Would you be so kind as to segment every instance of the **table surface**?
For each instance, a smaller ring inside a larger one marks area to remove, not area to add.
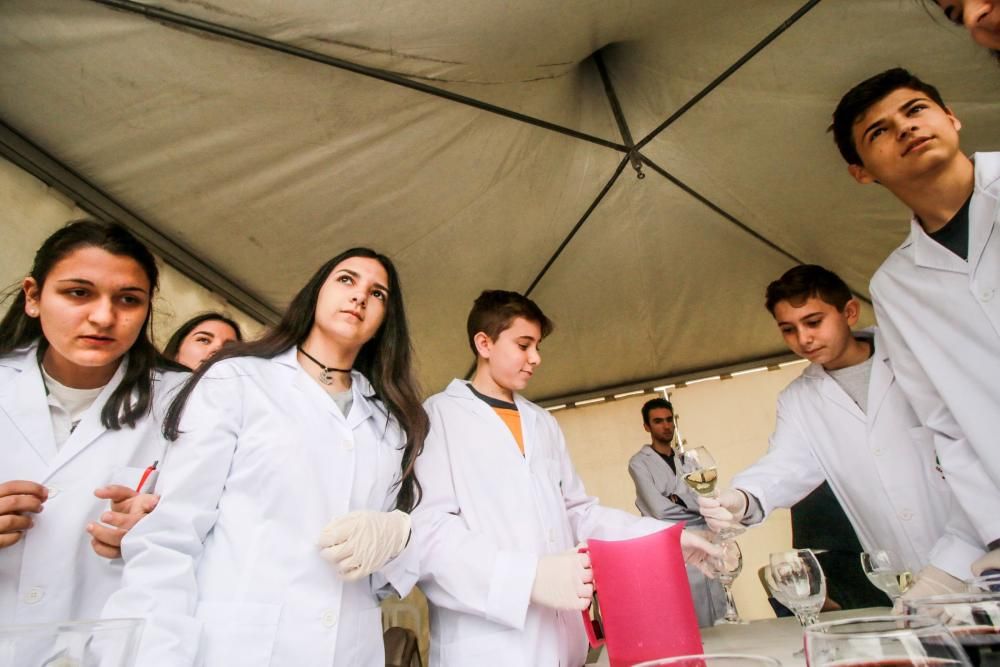
[[[701,633],[705,653],[738,653],[770,656],[780,661],[783,667],[805,667],[805,656],[793,656],[794,652],[802,648],[803,633],[795,617],[786,617],[757,620],[743,625],[725,625],[702,629]],[[881,607],[822,613],[819,621],[826,621],[848,618],[891,614],[891,609],[887,607]],[[609,665],[607,651],[603,650],[594,664],[600,666]]]

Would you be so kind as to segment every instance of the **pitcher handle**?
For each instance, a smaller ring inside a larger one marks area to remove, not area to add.
[[[600,621],[590,616],[590,608],[598,605],[596,594],[596,581],[592,582],[594,588],[594,596],[592,599],[590,607],[581,611],[582,616],[585,629],[589,643],[592,648],[597,648],[601,646],[605,643],[604,631]],[[578,553],[587,553],[589,549],[585,546],[578,547]]]

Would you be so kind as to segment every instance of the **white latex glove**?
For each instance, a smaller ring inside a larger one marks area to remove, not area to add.
[[[706,520],[708,525],[714,532],[718,532],[725,528],[736,526],[745,516],[747,509],[747,499],[743,492],[732,488],[724,488],[719,490],[717,497],[698,496],[699,511]]]
[[[916,575],[914,582],[893,608],[893,613],[903,613],[903,607],[902,602],[937,595],[962,592],[968,590],[965,582],[932,565],[928,565]]]
[[[409,538],[411,521],[409,514],[395,510],[391,512],[357,511],[346,514],[330,522],[321,533],[319,541],[322,556],[337,566],[339,575],[345,580],[352,581],[365,577],[378,570],[403,550]]]
[[[535,578],[530,597],[532,603],[560,610],[586,610],[593,595],[593,577],[589,555],[573,549],[562,553],[543,556],[538,560]]]
[[[1000,548],[989,552],[974,562],[971,567],[972,573],[976,576],[982,576],[986,570],[1000,570]]]
[[[696,566],[707,578],[714,579],[718,573],[711,565],[710,560],[722,557],[722,547],[712,543],[701,531],[685,529],[681,534],[680,543],[685,563]]]

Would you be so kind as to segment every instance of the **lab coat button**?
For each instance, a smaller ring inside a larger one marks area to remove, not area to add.
[[[899,515],[900,519],[904,521],[910,521],[913,517],[913,513],[909,510],[903,510]]]
[[[882,448],[877,447],[873,449],[873,454],[876,456],[881,456],[882,452]]]
[[[335,626],[337,622],[337,617],[335,613],[331,610],[327,610],[321,614],[320,619],[323,625],[328,628],[331,628]]]
[[[345,439],[342,444],[342,445],[345,449],[349,450],[353,449],[354,445],[354,443],[352,439]]]
[[[37,587],[33,587],[24,594],[23,599],[26,604],[35,604],[41,601],[44,596],[44,589]]]
[[[51,486],[46,487],[48,494],[49,499],[53,498],[61,493],[61,489],[57,487]]]
[[[995,294],[995,290],[992,288],[987,288],[981,291],[980,297],[983,302],[987,302],[991,300]]]

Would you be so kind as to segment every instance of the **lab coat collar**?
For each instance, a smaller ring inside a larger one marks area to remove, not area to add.
[[[5,412],[12,423],[21,433],[26,441],[35,451],[47,469],[56,456],[57,450],[44,384],[37,360],[37,342],[28,347],[16,350],[8,356],[0,359],[0,365],[15,369],[18,373],[17,377],[0,390],[0,411]]]
[[[125,375],[128,364],[127,354],[122,360],[112,377],[102,390],[91,406],[84,414],[76,428],[59,450],[50,474],[54,473],[86,448],[100,436],[108,430],[103,424],[101,416],[104,406],[118,387]],[[133,391],[130,400],[136,400],[137,392]],[[155,396],[156,386],[155,379],[152,390]],[[128,425],[123,425],[122,429],[129,429]]]
[[[869,429],[873,423],[894,381],[894,375],[891,369],[890,359],[882,337],[877,327],[873,327],[865,330],[872,333],[874,347],[874,356],[869,383],[867,409],[867,418]]]
[[[349,413],[346,418],[326,391],[300,365],[297,358],[297,348],[293,346],[273,358],[273,361],[294,370],[292,385],[306,395],[314,397],[320,405],[336,418],[344,420],[352,430],[374,414],[372,405],[376,404],[383,417],[388,417],[388,412],[377,398],[373,387],[366,377],[357,370],[351,370],[353,402]]]
[[[826,399],[846,410],[857,419],[865,420],[865,414],[847,393],[819,363],[812,363],[804,370],[802,375],[812,381],[819,382],[819,390]],[[858,338],[870,339],[874,337],[874,328],[867,328],[853,332],[854,336]],[[873,363],[872,376],[869,381],[868,395],[869,405],[869,411],[873,407],[871,403],[873,384],[872,380],[876,374],[874,368],[877,359]],[[875,355],[880,354],[879,346],[876,345]],[[882,393],[877,401],[881,402]]]
[[[962,259],[933,239],[925,232],[915,215],[911,219],[911,230],[908,239],[901,247],[913,246],[915,264],[923,267],[965,274],[973,273],[978,265],[986,245],[995,227],[1000,211],[997,201],[1000,196],[1000,153],[977,153],[972,156],[975,168],[973,197],[969,212],[969,237],[968,262]]]
[[[973,275],[978,267],[990,237],[995,231],[1000,220],[1000,166],[1000,152],[976,153],[972,157],[975,167],[975,182],[973,198],[969,213],[969,241],[968,266],[972,267]]]
[[[449,397],[459,399],[463,401],[460,405],[485,422],[483,427],[488,427],[502,421],[496,413],[488,404],[474,395],[468,385],[469,381],[458,379],[453,379],[444,392]],[[530,460],[534,447],[535,417],[534,404],[515,392],[513,401],[517,407],[521,419],[522,439],[524,446],[524,460]]]

